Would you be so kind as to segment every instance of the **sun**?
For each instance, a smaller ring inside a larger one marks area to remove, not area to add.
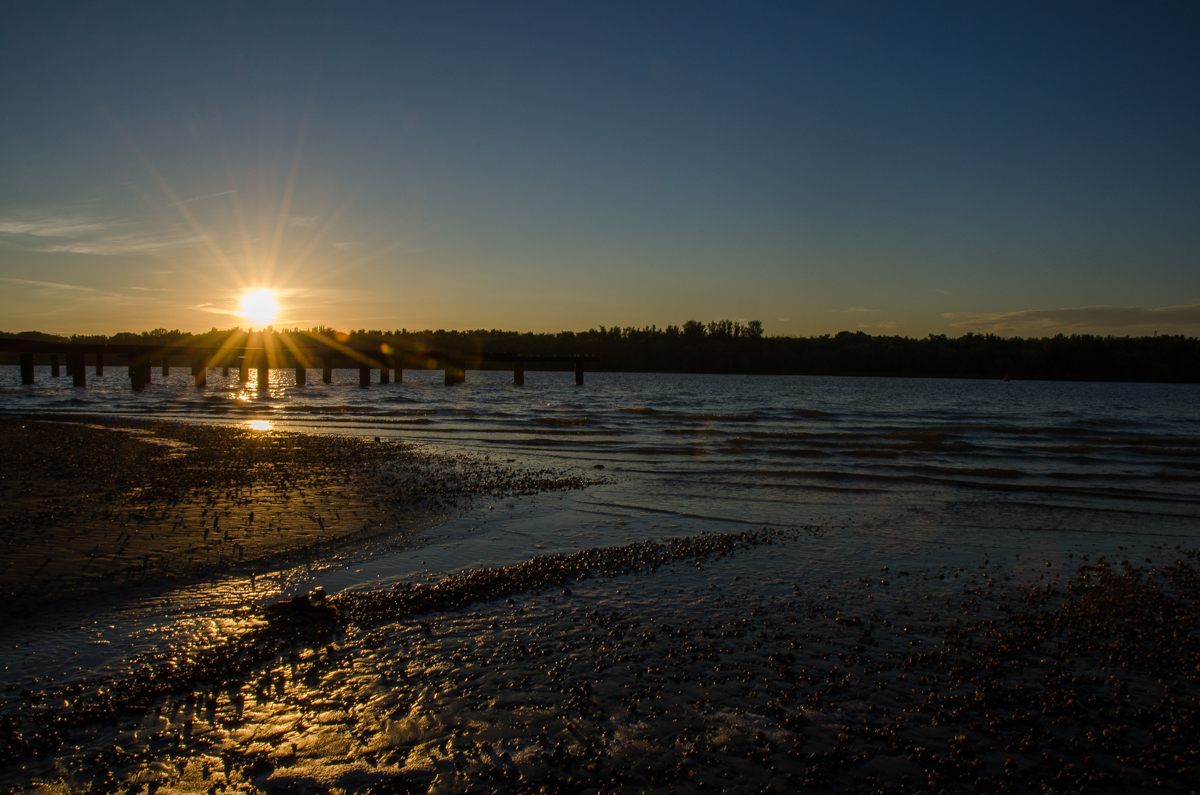
[[[279,311],[279,306],[276,300],[274,292],[270,289],[260,288],[248,292],[242,296],[240,312],[243,316],[256,325],[264,326],[273,323]]]

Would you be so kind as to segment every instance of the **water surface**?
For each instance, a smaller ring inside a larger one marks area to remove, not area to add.
[[[585,387],[575,387],[571,372],[526,372],[526,386],[514,387],[508,372],[470,372],[464,385],[446,388],[440,371],[405,371],[403,383],[359,388],[356,371],[339,371],[329,386],[312,370],[305,387],[294,386],[292,371],[274,370],[268,395],[211,371],[208,388],[196,389],[183,369],[135,394],[117,367],[78,390],[39,367],[36,385],[21,386],[17,367],[0,367],[0,411],[12,413],[252,424],[261,428],[394,437],[532,466],[585,471],[606,481],[580,492],[480,501],[406,548],[355,549],[302,569],[261,574],[253,585],[239,577],[102,606],[68,628],[28,636],[24,649],[3,654],[7,682],[69,664],[72,671],[119,664],[128,653],[163,643],[186,643],[228,632],[235,609],[321,584],[331,591],[431,580],[470,567],[513,564],[538,555],[642,540],[767,525],[820,528],[820,533],[786,554],[754,557],[745,582],[813,582],[869,576],[883,566],[933,570],[984,559],[1055,559],[1141,544],[1196,545],[1200,502],[1200,387],[1190,385],[588,373]]]

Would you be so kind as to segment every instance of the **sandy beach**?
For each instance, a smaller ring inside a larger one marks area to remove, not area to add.
[[[793,598],[752,594],[739,587],[738,561],[802,539],[802,535],[770,532],[592,552],[532,561],[515,569],[468,573],[427,588],[298,600],[246,619],[246,633],[193,659],[152,661],[124,682],[92,682],[56,692],[10,694],[4,706],[6,778],[32,791],[279,792],[789,791],[812,786],[855,792],[1018,792],[1193,791],[1199,650],[1195,633],[1198,574],[1192,554],[1160,567],[1087,563],[1056,586],[1015,585],[999,565],[965,571],[948,587],[930,571],[899,576],[936,581],[911,608],[863,610],[892,574],[830,599],[795,585]],[[681,618],[682,605],[700,598],[704,619]]]
[[[469,457],[418,452],[415,445],[351,437],[269,432],[242,426],[165,423],[0,420],[0,525],[3,529],[3,570],[0,574],[0,623],[57,600],[78,600],[92,592],[276,567],[290,561],[312,559],[333,548],[384,536],[397,541],[445,517],[462,500],[579,487],[583,479],[527,472]]]
[[[784,792],[805,789],[874,793],[1195,791],[1200,684],[1199,573],[1195,551],[1164,545],[1045,557],[1033,555],[880,568],[868,575],[837,569],[820,578],[800,565],[830,529],[762,526],[737,533],[702,533],[530,558],[519,565],[479,568],[383,589],[307,594],[231,614],[222,635],[198,648],[133,656],[120,675],[29,682],[4,692],[0,707],[0,778],[11,791],[168,793],[257,792]],[[402,537],[476,497],[576,488],[582,477],[418,450],[403,443],[175,424],[98,428],[80,424],[6,422],[4,522],[11,528],[10,604],[31,605],[57,579],[56,603],[123,582],[226,576],[251,565],[334,549],[376,532]]]

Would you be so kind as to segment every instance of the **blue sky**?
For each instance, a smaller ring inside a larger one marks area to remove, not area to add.
[[[729,318],[762,320],[769,334],[822,334],[847,329],[892,334],[1198,333],[1200,323],[1200,15],[1193,4],[838,3],[338,4],[207,3],[35,3],[13,7],[0,33],[0,329],[106,333],[163,326],[196,330],[239,324],[238,295],[257,286],[278,290],[282,325],[384,328],[498,328],[543,331]]]

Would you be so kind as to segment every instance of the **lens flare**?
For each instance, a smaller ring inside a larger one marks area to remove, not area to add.
[[[257,325],[270,325],[278,315],[279,307],[273,291],[263,288],[250,291],[243,295],[241,299],[241,314],[248,320]]]

